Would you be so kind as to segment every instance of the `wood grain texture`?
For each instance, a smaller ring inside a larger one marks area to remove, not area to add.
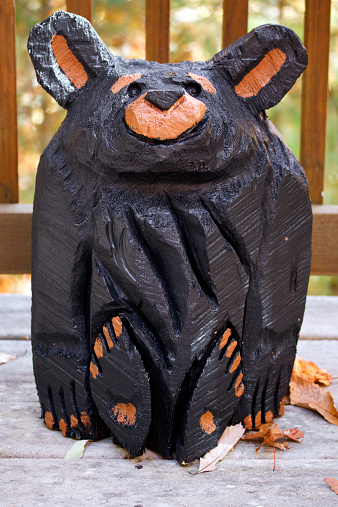
[[[91,22],[92,22],[92,0],[67,0],[66,4],[67,6],[67,11],[80,15],[86,18]]]
[[[32,205],[8,204],[0,204],[0,273],[5,274],[31,273],[31,235],[32,213]]]
[[[164,63],[169,62],[169,41],[170,35],[169,31],[170,9],[170,0],[146,0],[146,59],[152,61],[156,61],[160,63]]]
[[[8,205],[0,205],[0,273],[14,274],[23,273],[30,273],[31,269],[30,263],[31,259],[30,247],[31,243],[30,237],[31,233],[32,205],[20,204],[10,204]],[[337,234],[338,226],[338,206],[326,206],[314,205],[313,210],[312,262],[311,269],[311,275],[338,275],[338,238]]]
[[[330,38],[330,0],[306,0],[304,44],[308,51],[309,63],[303,77],[302,94],[301,137],[300,161],[306,172],[308,179],[312,204],[320,204],[324,201],[322,195],[324,179],[325,153],[328,82],[329,44]]]
[[[13,203],[18,202],[18,168],[17,125],[16,73],[15,38],[15,9],[14,0],[3,0],[0,4],[0,67],[1,71],[0,76],[0,202],[7,203]]]
[[[224,48],[239,38],[247,33],[248,9],[248,0],[223,0],[223,23],[222,44],[222,48]]]

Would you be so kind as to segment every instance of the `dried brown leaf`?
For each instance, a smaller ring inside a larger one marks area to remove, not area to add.
[[[299,442],[300,444],[299,439],[304,437],[305,431],[299,431],[297,427],[295,427],[295,428],[287,430],[284,430],[284,432],[288,432],[287,431],[290,433],[284,433],[284,436],[288,438],[293,441]]]
[[[288,443],[286,442],[282,443],[280,442],[271,442],[273,443],[268,442],[266,445],[270,446],[274,448],[277,448],[284,451],[286,449],[290,449],[290,447]]]
[[[264,445],[266,445],[279,448],[279,449],[284,450],[290,446],[286,443],[279,443],[275,441],[284,438],[288,438],[299,443],[299,438],[303,438],[304,434],[304,431],[299,431],[298,428],[289,429],[281,430],[276,423],[273,428],[269,428],[265,431],[265,435],[259,438],[263,438],[263,440],[259,447],[256,449],[256,453]]]
[[[245,440],[247,440],[259,438],[264,438],[268,429],[274,424],[273,421],[270,421],[270,422],[263,424],[259,427],[258,432],[256,429],[253,433],[249,433],[245,435],[245,436],[240,439]]]
[[[306,380],[310,382],[318,383],[326,386],[331,385],[332,375],[324,369],[320,368],[314,363],[310,361],[306,360],[302,358],[296,357],[293,369],[293,374]]]
[[[245,430],[241,423],[234,426],[227,427],[220,438],[217,446],[213,449],[206,453],[204,457],[200,458],[200,463],[198,473],[208,472],[211,471],[216,470],[216,464],[224,458],[225,456],[233,447],[242,436],[244,434]]]
[[[305,432],[301,431],[296,428],[281,430],[276,423],[272,429],[271,426],[275,423],[272,421],[261,425],[259,429],[245,435],[241,440],[247,440],[261,438],[267,441],[263,443],[267,443],[270,441],[274,441],[278,439],[283,437],[288,438],[299,443],[299,438],[303,438]]]
[[[328,484],[332,490],[333,491],[338,495],[338,480],[333,478],[323,478],[324,482]]]
[[[275,447],[283,451],[290,448],[288,442],[278,442],[276,441],[282,438],[287,438],[293,441],[300,443],[299,439],[304,437],[304,431],[299,431],[297,427],[296,428],[281,430],[276,423],[271,429],[273,421],[268,423],[261,426],[258,431],[253,432],[246,435],[242,440],[248,440],[253,439],[262,438],[263,440],[260,445],[256,448],[255,453],[264,445],[273,447],[274,455],[274,466],[273,470],[275,470],[276,462],[275,451]]]
[[[302,378],[297,375],[293,374],[290,383],[290,404],[300,406],[305,408],[309,408],[318,412],[329,422],[338,426],[338,412],[336,408],[332,397],[330,393],[317,385]]]
[[[0,353],[0,364],[4,364],[8,362],[17,358],[19,356],[12,354],[4,353]]]

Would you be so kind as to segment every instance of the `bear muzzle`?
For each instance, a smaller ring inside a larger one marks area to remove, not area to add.
[[[132,131],[149,139],[157,139],[162,141],[176,139],[183,133],[192,128],[200,122],[204,116],[207,108],[204,103],[188,94],[183,89],[175,91],[152,90],[140,96],[126,107],[125,114],[125,119],[127,124]]]

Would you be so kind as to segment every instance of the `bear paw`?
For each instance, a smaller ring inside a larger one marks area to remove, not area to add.
[[[110,431],[103,422],[98,414],[94,404],[85,388],[86,381],[85,375],[78,370],[78,363],[75,358],[70,357],[56,356],[46,357],[34,355],[34,372],[41,405],[42,417],[46,425],[50,429],[62,431],[64,436],[76,439],[84,439],[97,440],[105,437],[109,435]]]
[[[176,450],[177,458],[180,462],[190,462],[204,454],[209,450],[216,446],[220,437],[232,418],[241,397],[244,391],[243,376],[241,368],[241,357],[238,340],[235,332],[228,328],[218,336],[216,342],[211,343],[212,349],[210,355],[204,363],[203,369],[199,374],[198,378],[194,380],[194,372],[189,372],[190,380],[185,379],[186,393],[190,392],[190,400],[183,416],[183,422]]]
[[[151,420],[151,397],[149,379],[139,352],[131,340],[127,328],[122,322],[121,317],[115,316],[111,322],[103,326],[103,332],[98,334],[93,347],[92,360],[90,366],[90,380],[92,396],[102,418],[110,429],[116,439],[129,453],[133,457],[141,451],[148,433]]]

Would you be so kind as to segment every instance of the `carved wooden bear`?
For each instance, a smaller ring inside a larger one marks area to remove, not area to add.
[[[38,171],[34,204],[32,284],[33,288],[32,331],[35,376],[44,419],[48,428],[61,429],[65,436],[96,439],[110,434],[134,456],[146,445],[168,457],[174,453],[179,461],[189,462],[214,447],[226,426],[242,421],[249,428],[270,420],[282,411],[293,363],[304,309],[310,266],[311,210],[305,173],[263,112],[280,101],[307,65],[306,51],[297,36],[286,27],[269,25],[257,28],[206,62],[166,64],[113,57],[86,19],[60,11],[33,28],[28,47],[40,83],[69,114],[42,155]]]

